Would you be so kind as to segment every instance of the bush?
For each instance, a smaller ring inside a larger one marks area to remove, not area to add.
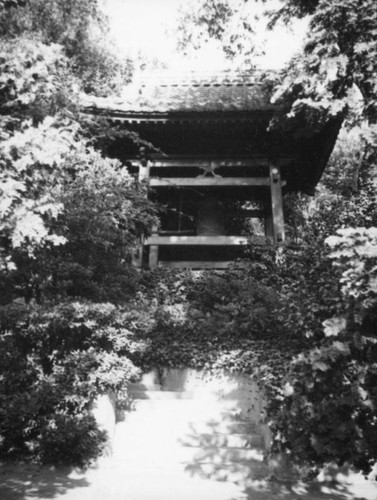
[[[138,376],[138,370],[125,355],[130,343],[130,332],[122,327],[122,313],[112,304],[93,304],[76,302],[47,307],[25,307],[12,305],[0,308],[0,451],[4,457],[13,458],[22,457],[44,462],[85,465],[101,452],[106,437],[104,432],[98,429],[90,412],[92,402],[97,396],[110,390],[125,392],[127,382]]]
[[[280,303],[278,292],[274,289],[269,266],[261,262],[250,264],[249,268],[242,270],[229,270],[225,272],[208,272],[191,273],[179,271],[158,269],[152,272],[142,273],[139,285],[139,294],[130,327],[134,334],[134,350],[129,354],[134,363],[144,368],[160,366],[232,370],[255,375],[259,366],[264,365],[268,359],[274,358],[279,365],[292,355],[292,350],[297,351],[294,338],[290,335],[282,335],[283,329],[277,315]]]
[[[366,474],[371,471],[377,459],[377,365],[377,339],[376,335],[377,313],[377,216],[375,197],[375,146],[371,144],[366,148],[360,141],[357,149],[351,140],[349,144],[342,139],[341,146],[345,150],[336,151],[317,197],[311,204],[301,228],[305,249],[288,256],[279,272],[284,279],[281,308],[279,314],[287,332],[293,331],[312,341],[306,350],[303,341],[300,355],[282,372],[269,380],[271,426],[274,437],[273,449],[286,451],[297,463],[308,465],[315,471],[327,464],[351,465]]]
[[[96,458],[102,450],[106,440],[106,432],[99,430],[94,419],[91,415],[74,416],[68,415],[55,415],[41,431],[40,438],[42,445],[40,449],[40,458],[43,463],[51,463],[65,465],[69,465],[74,464],[80,466],[86,465]]]

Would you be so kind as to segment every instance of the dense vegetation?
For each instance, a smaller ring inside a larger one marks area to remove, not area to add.
[[[270,29],[280,22],[292,25],[296,19],[307,18],[309,23],[308,34],[302,49],[274,81],[270,82],[273,101],[282,105],[282,112],[274,117],[270,126],[310,136],[319,126],[332,120],[341,120],[346,125],[315,200],[311,202],[292,195],[286,199],[292,235],[300,237],[304,250],[297,252],[287,251],[284,262],[274,270],[274,276],[281,281],[281,308],[278,317],[287,333],[312,340],[312,349],[305,350],[284,370],[283,381],[279,382],[279,376],[270,378],[270,414],[276,450],[285,450],[297,460],[315,467],[331,462],[349,463],[367,473],[377,458],[376,327],[377,294],[376,283],[377,244],[376,237],[376,117],[377,95],[376,65],[377,57],[377,12],[373,0],[287,0],[273,3],[266,1]],[[212,37],[223,43],[224,51],[230,58],[251,34],[252,19],[232,36],[233,19],[240,19],[245,12],[244,6],[252,4],[251,0],[226,0],[219,2],[204,0],[197,11],[193,10],[184,17],[181,44],[186,45],[191,21],[204,41]]]
[[[377,255],[376,224],[377,210],[373,184],[370,178],[370,163],[363,161],[357,190],[352,187],[354,172],[360,165],[355,159],[354,129],[340,139],[316,199],[311,204],[303,230],[304,250],[297,255],[289,255],[281,269],[284,273],[284,299],[286,303],[281,311],[286,331],[311,339],[311,348],[302,351],[292,362],[285,372],[279,388],[271,399],[270,414],[275,437],[275,450],[285,449],[299,462],[308,464],[314,468],[327,463],[350,463],[367,474],[376,461],[376,355],[377,293],[376,286],[376,265]],[[352,167],[347,176],[338,175],[340,165],[344,174],[347,167]]]
[[[130,64],[120,60],[100,40],[106,25],[95,0],[0,1],[0,190],[0,450],[3,456],[53,462],[84,464],[97,456],[106,438],[89,413],[94,397],[110,388],[126,398],[127,382],[148,366],[163,365],[240,371],[261,380],[269,397],[269,416],[275,437],[274,450],[283,450],[314,468],[330,462],[349,463],[367,473],[377,458],[377,327],[376,79],[377,17],[373,0],[344,1],[314,0],[287,0],[270,15],[271,23],[311,15],[309,37],[303,50],[272,84],[274,99],[284,104],[283,113],[272,122],[271,127],[293,127],[308,133],[335,116],[346,123],[314,200],[294,193],[285,197],[288,232],[299,244],[276,257],[274,251],[260,255],[251,247],[252,258],[243,272],[189,274],[173,272],[135,273],[130,262],[140,234],[147,233],[155,219],[156,210],[145,198],[145,189],[116,161],[106,158],[93,146],[108,133],[103,124],[85,121],[78,113],[78,94],[83,90],[99,95],[115,91],[127,80]],[[246,19],[243,32],[232,38],[232,15],[239,15],[238,0],[217,2],[204,0],[200,17],[185,16],[186,30],[190,19],[210,36],[221,39],[230,58],[241,51],[247,59],[251,55],[252,21]]]
[[[90,0],[77,2],[33,0],[29,2],[0,2],[1,45],[0,54],[0,190],[0,294],[1,298],[0,327],[0,448],[2,456],[30,458],[41,461],[83,464],[98,456],[105,439],[104,433],[98,429],[89,410],[97,394],[109,389],[116,390],[138,372],[124,354],[121,322],[115,304],[135,294],[136,273],[131,265],[132,254],[141,234],[147,231],[155,219],[155,210],[146,199],[144,186],[140,185],[119,162],[104,157],[93,147],[97,134],[107,134],[100,123],[90,123],[78,114],[78,95],[83,90],[101,94],[116,89],[116,77],[122,70],[122,62],[105,49],[100,37],[93,39],[91,32],[105,28],[96,1]]]

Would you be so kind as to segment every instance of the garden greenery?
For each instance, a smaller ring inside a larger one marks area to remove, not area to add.
[[[14,304],[0,308],[1,340],[0,344],[1,366],[0,393],[1,406],[0,415],[0,448],[3,457],[29,459],[50,463],[74,465],[86,465],[98,456],[106,441],[106,433],[98,428],[91,411],[91,406],[97,396],[111,390],[120,391],[129,380],[137,376],[138,370],[124,354],[128,341],[128,331],[122,327],[122,317],[113,304],[93,304],[81,301],[62,303],[56,306],[38,306],[30,307]]]
[[[78,113],[77,101],[81,89],[101,93],[108,82],[107,66],[88,39],[91,20],[97,19],[98,11],[96,1],[68,2],[31,2],[0,2],[1,37],[0,62],[0,366],[0,450],[3,457],[64,464],[86,465],[99,455],[106,439],[105,433],[99,429],[91,414],[91,407],[97,396],[110,390],[117,391],[138,373],[127,355],[125,348],[127,332],[123,331],[115,304],[134,294],[137,275],[131,264],[132,254],[142,234],[147,233],[155,220],[155,209],[147,199],[144,186],[128,173],[121,163],[104,157],[92,146],[96,139],[90,133],[87,123]],[[101,64],[89,68],[102,68],[99,80],[87,75],[84,61],[88,55]],[[59,16],[66,21],[57,30],[54,24]],[[104,134],[99,122],[93,129]],[[89,90],[87,76],[93,85]]]
[[[292,62],[275,86],[275,99],[288,104],[278,125],[310,117],[311,127],[333,116],[349,118],[314,200],[294,194],[285,197],[288,231],[299,245],[286,250],[277,263],[273,250],[258,255],[254,248],[244,271],[190,273],[162,270],[138,273],[130,266],[134,248],[156,221],[156,209],[146,198],[145,187],[137,182],[118,161],[106,158],[93,146],[102,142],[90,132],[109,137],[99,123],[90,126],[78,113],[77,101],[80,90],[102,95],[117,89],[119,82],[124,83],[126,69],[95,44],[97,30],[103,29],[96,0],[64,1],[0,1],[0,193],[0,453],[5,457],[56,463],[85,465],[97,457],[107,439],[91,415],[91,405],[97,396],[111,390],[126,400],[128,382],[150,366],[188,367],[241,372],[257,378],[269,398],[268,416],[273,434],[273,450],[282,451],[314,469],[328,463],[348,463],[368,474],[377,457],[377,351],[377,211],[376,194],[375,57],[376,19],[372,0],[344,1],[315,0],[311,2],[288,0],[274,19],[311,16],[311,33],[303,54]],[[225,1],[217,3],[203,2],[219,22],[209,24],[203,16],[195,21],[216,29],[209,36],[221,37],[222,25],[233,16]],[[242,36],[242,48],[246,55],[245,36],[252,32],[248,23]],[[357,85],[362,99],[349,92]],[[227,43],[236,43],[227,29]]]

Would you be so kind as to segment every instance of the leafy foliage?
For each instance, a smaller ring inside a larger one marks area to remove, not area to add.
[[[225,54],[228,59],[237,59],[241,67],[249,69],[252,67],[252,56],[261,49],[252,43],[254,31],[253,21],[245,10],[246,4],[241,0],[224,0],[220,1],[208,0],[198,0],[187,6],[181,9],[181,11],[178,34],[178,49],[185,52],[192,50],[197,50],[211,40],[220,43]]]
[[[74,104],[68,94],[70,82],[74,85],[74,78],[68,74],[68,62],[57,45],[47,46],[23,38],[6,43],[2,55],[3,74],[1,94],[2,98],[0,110],[4,113],[3,120],[8,126],[4,128],[0,151],[2,199],[0,209],[0,226],[2,238],[0,244],[0,263],[6,283],[3,300],[18,294],[40,300],[44,290],[59,296],[67,294],[95,297],[101,301],[109,298],[97,283],[107,281],[113,298],[129,291],[128,283],[132,282],[130,263],[132,251],[140,235],[148,230],[154,220],[154,209],[146,199],[144,191],[118,162],[104,159],[93,148],[84,135],[84,130],[76,118]],[[13,281],[13,292],[9,281]]]
[[[226,273],[204,272],[195,276],[190,273],[164,270],[142,273],[136,304],[131,309],[135,311],[129,329],[134,332],[133,340],[138,347],[128,354],[135,364],[145,369],[158,366],[187,367],[202,369],[236,371],[263,377],[268,374],[264,367],[270,362],[278,369],[282,368],[299,348],[296,337],[283,335],[283,325],[275,319],[278,306],[278,296],[272,285],[270,278],[270,269],[260,263],[257,270],[253,266],[242,272],[235,270]]]
[[[144,186],[139,184],[118,161],[107,159],[94,149],[95,137],[89,137],[89,128],[76,111],[79,88],[105,94],[122,82],[111,79],[122,72],[115,58],[111,62],[105,46],[91,44],[97,36],[91,35],[94,21],[101,25],[96,1],[67,2],[30,0],[30,2],[1,2],[0,7],[1,46],[0,57],[0,293],[1,297],[0,326],[0,449],[3,457],[31,459],[43,462],[84,465],[97,458],[107,437],[98,427],[91,414],[91,405],[96,396],[110,390],[125,392],[128,380],[138,373],[126,355],[127,333],[121,326],[120,311],[113,305],[99,303],[110,300],[118,302],[133,293],[138,276],[130,263],[133,250],[141,235],[148,232],[154,220],[155,209],[146,199]],[[78,302],[71,303],[66,299],[73,296]],[[99,304],[85,302],[89,297]]]
[[[356,107],[358,117],[366,117],[374,123],[376,116],[376,105],[377,89],[375,81],[377,53],[377,15],[374,0],[310,0],[287,0],[272,3],[263,0],[267,8],[265,12],[269,20],[269,27],[273,28],[278,22],[294,25],[294,19],[309,18],[309,26],[306,40],[303,50],[297,54],[283,71],[272,79],[272,100],[282,106],[282,112],[273,118],[272,126],[276,127],[309,128],[312,133],[322,124],[335,117],[344,117],[352,108],[354,114]],[[225,0],[221,2],[202,0],[195,13],[187,14],[182,24],[183,40],[189,39],[185,33],[192,27],[198,34],[197,39],[205,43],[207,39],[219,40],[222,44],[223,50],[231,57],[239,56],[243,52],[251,54],[255,44],[255,31],[252,26],[255,21],[252,7],[259,3],[249,0]]]
[[[295,330],[311,339],[312,346],[300,354],[279,377],[269,378],[271,426],[275,436],[274,449],[288,452],[293,460],[316,469],[327,463],[350,464],[365,473],[369,473],[377,458],[376,425],[376,328],[377,314],[376,271],[377,248],[376,241],[376,200],[372,190],[375,155],[372,148],[365,150],[365,135],[356,129],[344,133],[331,161],[319,194],[301,222],[302,241],[309,245],[293,258],[288,255],[282,270],[284,274],[284,298],[280,312],[281,319],[288,331]],[[360,145],[364,145],[364,156],[359,156]]]
[[[360,229],[338,230],[338,236],[331,236],[326,241],[331,248],[330,258],[340,273],[338,277],[342,289],[337,299],[337,315],[322,321],[323,337],[316,347],[298,356],[284,385],[275,398],[270,410],[274,413],[273,426],[275,433],[275,445],[277,449],[290,450],[295,459],[314,467],[333,462],[340,464],[348,463],[368,474],[375,463],[377,453],[376,428],[377,424],[376,413],[377,395],[376,391],[377,367],[375,362],[377,341],[375,328],[377,317],[376,263],[377,255],[376,229]]]
[[[141,233],[147,231],[154,219],[152,205],[146,200],[143,187],[138,187],[132,177],[116,161],[106,160],[75,137],[79,130],[78,124],[69,120],[45,119],[37,128],[28,125],[1,144],[1,149],[3,164],[8,167],[2,174],[3,197],[2,202],[2,229],[3,265],[4,271],[15,271],[16,284],[25,290],[28,300],[33,296],[39,300],[43,288],[63,296],[69,288],[71,294],[93,296],[93,290],[85,294],[83,288],[105,280],[111,281],[117,275],[118,286],[122,287],[122,276],[130,278],[130,262],[132,251]],[[98,291],[97,300],[103,299],[103,295]],[[87,282],[79,286],[77,280]],[[121,291],[114,288],[113,295]]]
[[[286,111],[277,123],[306,119],[311,125],[322,123],[331,117],[346,113],[351,109],[357,108],[359,115],[374,120],[377,91],[374,75],[376,70],[374,65],[377,47],[377,17],[374,2],[367,0],[361,0],[356,3],[324,0],[310,3],[309,9],[306,2],[288,1],[283,9],[275,14],[273,22],[280,17],[287,21],[288,17],[312,14],[309,26],[309,33],[303,53],[294,58],[282,75],[281,81],[276,90],[272,100],[279,103],[285,103]],[[361,100],[355,105],[355,87],[360,94]]]
[[[106,95],[120,90],[125,83],[129,81],[132,70],[131,62],[122,58],[115,49],[108,36],[107,20],[102,11],[99,0],[29,0],[24,2],[6,2],[6,8],[0,12],[0,35],[8,38],[23,35],[38,39],[45,44],[59,44],[63,49],[64,54],[69,58],[71,70],[79,79],[85,91],[99,95]]]
[[[0,392],[1,406],[0,449],[4,457],[28,457],[44,462],[82,465],[94,459],[102,449],[106,437],[104,432],[98,429],[90,412],[92,402],[96,396],[110,390],[124,390],[125,384],[138,374],[137,370],[124,354],[129,342],[127,330],[122,327],[122,316],[115,306],[109,304],[71,303],[67,302],[58,306],[29,308],[13,305],[2,307],[0,313],[0,351],[1,363]]]
[[[7,115],[11,115],[12,120],[30,118],[36,123],[48,115],[54,114],[58,111],[67,106],[74,100],[74,78],[69,74],[68,63],[62,52],[61,47],[55,44],[46,45],[32,38],[23,36],[15,40],[4,40],[0,54],[0,113],[6,124],[6,118],[13,123]]]

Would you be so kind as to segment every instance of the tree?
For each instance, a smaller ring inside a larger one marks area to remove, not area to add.
[[[21,35],[31,38],[37,38],[45,44],[58,44],[62,46],[63,52],[69,59],[71,71],[78,77],[85,92],[93,93],[99,95],[107,95],[121,90],[124,84],[129,81],[132,73],[132,62],[122,57],[116,49],[115,43],[109,40],[107,19],[102,11],[99,0],[22,0],[3,2],[0,6],[0,37],[15,38]]]
[[[375,79],[377,47],[377,15],[374,2],[367,0],[341,2],[337,1],[320,0],[316,2],[289,2],[271,18],[272,26],[279,18],[286,22],[292,21],[295,16],[311,15],[307,39],[303,52],[293,59],[282,75],[280,83],[276,87],[273,98],[276,102],[285,103],[284,119],[298,119],[301,115],[314,126],[339,115],[349,118],[354,122],[366,119],[372,124],[376,117],[377,84]]]
[[[236,58],[243,67],[252,67],[252,56],[261,50],[252,42],[254,32],[253,23],[253,19],[249,19],[248,13],[244,12],[245,2],[243,6],[239,0],[227,0],[217,1],[211,0],[205,1],[197,0],[180,8],[180,23],[178,31],[178,49],[187,52],[198,49],[211,40],[215,40],[221,43],[221,46],[227,58],[231,59]]]
[[[84,465],[98,456],[105,440],[105,433],[98,428],[90,411],[93,400],[98,394],[110,390],[122,390],[137,370],[127,357],[128,331],[120,326],[125,321],[117,306],[99,301],[119,302],[132,293],[136,274],[130,263],[132,252],[141,235],[149,230],[154,220],[155,208],[146,198],[145,187],[129,174],[121,163],[105,157],[94,148],[95,138],[90,134],[88,125],[78,112],[78,95],[84,89],[100,92],[115,88],[111,66],[107,75],[107,63],[91,45],[90,29],[97,16],[97,2],[92,0],[73,2],[31,0],[27,2],[0,2],[1,49],[0,54],[0,338],[0,450],[3,457],[24,458],[48,462]],[[93,73],[91,56],[97,68]],[[101,124],[95,125],[102,134]]]
[[[93,140],[86,135],[88,128],[78,112],[79,91],[85,86],[76,67],[83,52],[76,52],[74,46],[81,38],[85,39],[90,26],[90,20],[99,16],[97,2],[40,2],[33,0],[22,5],[10,4],[0,12],[0,16],[10,15],[11,21],[5,30],[0,58],[0,120],[2,127],[0,150],[2,201],[0,215],[1,242],[0,261],[3,283],[3,301],[16,294],[35,299],[52,279],[52,268],[54,268],[54,290],[64,295],[68,288],[77,295],[90,285],[96,287],[105,275],[99,271],[100,247],[106,247],[107,273],[112,268],[113,278],[124,276],[123,282],[132,280],[130,272],[130,254],[141,233],[148,230],[153,219],[153,207],[147,201],[143,190],[119,163],[101,157],[93,148]],[[56,9],[62,18],[62,23],[55,31],[52,26]],[[77,245],[78,231],[81,231],[81,251],[73,250]],[[64,277],[59,282],[59,266],[65,267]],[[38,12],[42,13],[37,23],[33,17]],[[103,299],[106,294],[98,293],[97,301]],[[84,218],[93,220],[91,224],[84,224]],[[99,192],[104,196],[104,203],[98,198]],[[71,278],[66,266],[71,265]],[[76,19],[80,11],[84,18]],[[73,274],[77,277],[72,284]],[[87,186],[84,190],[84,177]]]
[[[12,258],[12,249],[24,246],[27,253],[32,256],[35,247],[47,241],[61,243],[62,239],[52,237],[45,225],[43,219],[48,213],[57,215],[61,209],[61,205],[54,200],[50,192],[51,184],[48,180],[48,175],[58,177],[61,157],[69,147],[67,140],[70,127],[59,130],[59,121],[47,116],[60,111],[68,101],[67,94],[75,81],[68,76],[68,65],[59,45],[48,46],[23,37],[16,40],[5,41],[1,54],[0,101],[0,118],[2,126],[2,139],[0,146],[2,200],[0,217],[1,225],[1,266],[4,272],[14,265]],[[73,133],[77,132],[79,124],[72,124]]]
[[[139,241],[140,235],[148,231],[154,221],[154,208],[147,199],[145,191],[118,161],[105,159],[87,143],[78,123],[66,116],[46,117],[36,128],[27,123],[0,145],[0,160],[3,166],[1,177],[3,194],[0,217],[2,240],[2,270],[8,292],[2,299],[17,292],[29,301],[32,297],[40,302],[45,297],[84,296],[98,301],[111,299],[119,301],[132,290],[133,274],[131,264],[132,252]]]

